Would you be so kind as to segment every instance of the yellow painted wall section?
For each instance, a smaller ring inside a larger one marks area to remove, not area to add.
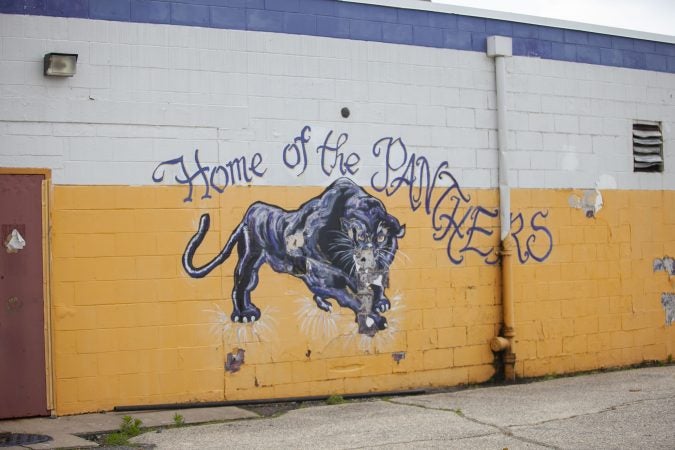
[[[555,242],[551,258],[543,264],[518,266],[515,273],[518,375],[528,377],[626,365],[652,360],[665,360],[675,354],[675,327],[665,325],[665,312],[660,300],[662,293],[675,290],[675,278],[670,279],[667,273],[653,271],[654,260],[675,254],[675,191],[603,191],[604,206],[594,219],[586,217],[583,211],[568,207],[569,195],[584,195],[578,191],[517,190],[514,194],[515,209],[545,207],[551,211],[548,221]]]
[[[111,409],[115,406],[195,401],[231,400],[356,393],[483,382],[495,374],[494,357],[487,342],[499,331],[501,320],[499,266],[487,264],[479,252],[487,253],[498,246],[498,221],[488,215],[471,216],[477,205],[494,212],[498,203],[497,190],[465,190],[472,200],[459,206],[454,218],[467,217],[450,244],[455,258],[464,257],[460,264],[451,263],[447,254],[448,238],[435,241],[431,218],[422,207],[413,212],[407,192],[388,197],[376,195],[407,229],[390,274],[389,296],[393,309],[383,314],[391,326],[372,337],[358,334],[353,313],[335,304],[331,314],[318,309],[303,281],[264,266],[252,298],[263,314],[256,324],[234,324],[229,320],[236,251],[224,264],[202,279],[189,278],[180,262],[186,244],[197,229],[200,214],[211,213],[211,229],[197,252],[196,263],[204,263],[220,250],[250,204],[259,200],[291,210],[323,191],[319,187],[234,187],[213,198],[184,203],[185,187],[54,186],[52,244],[52,307],[57,415]],[[552,250],[543,263],[531,258],[515,267],[517,374],[522,377],[577,371],[666,358],[675,351],[675,327],[666,326],[660,294],[674,289],[666,273],[652,271],[653,259],[675,254],[675,193],[667,191],[604,191],[605,206],[593,219],[568,204],[572,190],[518,190],[513,192],[513,213],[522,213],[526,223],[520,237],[521,257],[527,259],[527,250],[539,257]],[[244,361],[236,371],[225,371],[228,354],[234,355],[244,349]],[[532,227],[532,216],[535,226],[544,226],[550,234]]]

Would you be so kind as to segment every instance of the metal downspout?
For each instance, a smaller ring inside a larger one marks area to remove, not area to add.
[[[504,375],[505,381],[515,381],[515,325],[513,287],[513,258],[514,242],[510,232],[511,220],[510,191],[507,154],[508,150],[508,131],[506,97],[506,57],[512,56],[512,38],[497,36],[487,37],[487,54],[495,59],[495,73],[496,83],[499,162],[500,233],[501,245],[502,290],[503,325],[501,336],[494,337],[491,342],[491,347],[494,352],[503,351]]]

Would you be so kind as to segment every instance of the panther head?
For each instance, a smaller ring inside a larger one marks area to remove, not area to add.
[[[396,218],[386,213],[382,207],[376,201],[377,208],[366,210],[364,214],[354,214],[340,219],[341,235],[340,244],[344,253],[345,261],[350,268],[358,273],[387,270],[393,261],[397,248],[397,240],[405,235],[405,226],[400,225]]]

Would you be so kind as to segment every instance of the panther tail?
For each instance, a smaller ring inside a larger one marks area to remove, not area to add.
[[[200,217],[199,227],[197,231],[188,243],[182,257],[182,264],[186,272],[193,278],[202,278],[209,274],[213,269],[225,261],[230,255],[235,244],[242,235],[243,225],[239,224],[228,240],[223,248],[213,260],[200,267],[193,266],[193,256],[203,240],[210,227],[210,215],[206,213]]]

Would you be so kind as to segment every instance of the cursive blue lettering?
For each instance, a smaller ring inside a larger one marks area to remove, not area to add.
[[[317,146],[316,150],[320,155],[321,167],[322,171],[326,176],[330,176],[335,168],[337,167],[341,175],[355,175],[358,171],[357,165],[360,161],[360,157],[355,153],[350,153],[345,159],[345,154],[341,152],[341,147],[348,141],[348,133],[343,133],[339,134],[334,146],[329,144],[333,131],[328,132],[322,145]]]
[[[483,222],[498,219],[499,210],[470,205],[471,197],[463,191],[454,175],[450,172],[448,162],[444,161],[433,168],[427,158],[409,152],[401,138],[385,137],[375,142],[371,154],[382,161],[383,170],[374,172],[370,180],[372,189],[392,196],[402,188],[406,190],[409,207],[413,211],[421,210],[430,217],[434,241],[446,241],[446,253],[451,263],[462,264],[465,253],[474,253],[480,256],[487,265],[499,264],[500,257],[494,246],[485,247],[479,244],[479,237],[489,237],[494,235],[493,229]],[[547,217],[547,212],[537,212],[532,217],[530,223],[532,233],[525,238],[524,248],[518,238],[524,227],[522,214],[513,218],[512,223],[517,225],[514,232],[519,259],[523,264],[530,258],[542,263],[550,254],[552,249],[552,237],[549,230],[536,220]],[[548,240],[544,243],[544,251],[535,254],[533,247],[538,234]]]
[[[282,156],[284,164],[290,169],[294,169],[300,165],[301,165],[300,173],[299,171],[296,176],[303,174],[307,167],[308,162],[307,155],[306,144],[311,140],[311,130],[310,126],[305,126],[301,131],[299,136],[295,137],[292,144],[287,144],[283,150]]]
[[[188,195],[184,198],[184,202],[192,202],[195,180],[201,179],[204,186],[204,192],[200,199],[211,198],[210,189],[212,188],[221,195],[229,185],[250,183],[254,180],[254,176],[260,178],[266,173],[267,169],[259,170],[263,160],[261,153],[255,153],[249,163],[245,156],[232,158],[223,165],[209,166],[202,165],[199,159],[199,151],[197,148],[194,153],[194,163],[197,170],[191,173],[185,163],[184,156],[182,156],[161,162],[154,170],[152,176],[153,182],[158,183],[164,181],[166,167],[178,166],[178,172],[173,179],[178,183],[188,185]]]

